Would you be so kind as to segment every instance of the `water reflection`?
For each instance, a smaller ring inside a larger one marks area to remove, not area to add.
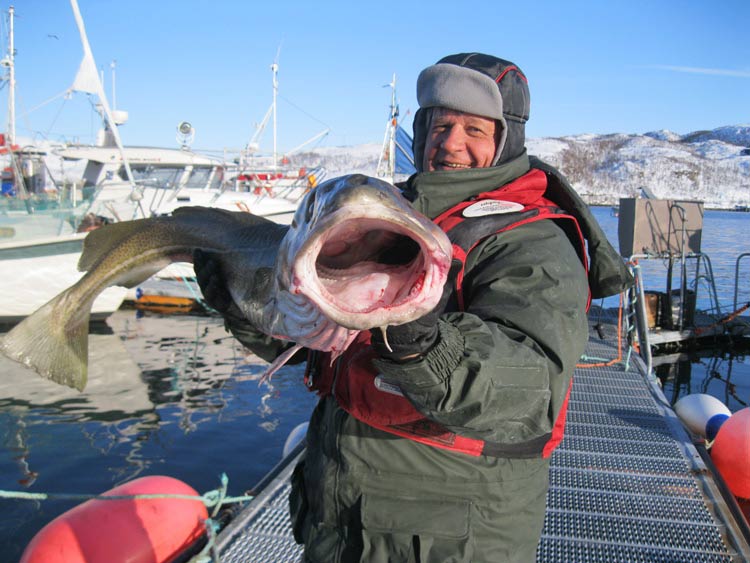
[[[731,348],[714,348],[691,352],[654,357],[654,371],[661,383],[666,396],[673,405],[679,398],[692,393],[703,393],[719,398],[733,413],[748,406],[750,401],[750,379],[747,374],[749,368],[746,355]]]
[[[301,366],[284,366],[271,382],[257,385],[266,363],[243,349],[226,331],[221,320],[213,317],[137,315],[135,311],[118,311],[90,335],[89,380],[83,393],[44,380],[34,372],[5,358],[0,358],[0,485],[1,489],[39,492],[98,493],[144,474],[166,474],[182,479],[201,492],[215,488],[222,471],[230,476],[230,494],[239,494],[256,483],[279,459],[287,435],[296,425],[308,418],[316,398],[303,387]],[[16,561],[25,545],[44,524],[75,503],[60,501],[2,501],[3,510],[0,514],[0,545],[5,546],[0,561]]]

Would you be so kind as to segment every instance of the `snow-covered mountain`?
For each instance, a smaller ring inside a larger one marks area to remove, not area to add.
[[[683,135],[664,130],[641,134],[581,135],[551,138],[527,139],[528,152],[541,158],[561,170],[585,199],[591,204],[616,204],[620,197],[636,197],[642,187],[647,187],[659,198],[698,200],[704,201],[706,207],[725,208],[750,204],[750,124],[722,127],[709,131],[697,131]],[[374,175],[380,151],[379,144],[367,144],[354,147],[326,147],[295,157],[311,164],[321,164],[327,169],[329,177],[356,172]]]

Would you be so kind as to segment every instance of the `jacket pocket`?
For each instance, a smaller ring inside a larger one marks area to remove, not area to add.
[[[375,493],[364,493],[362,497],[363,552],[361,560],[371,562],[442,562],[470,562],[472,555],[471,502],[462,500],[427,500],[419,498],[389,497]]]

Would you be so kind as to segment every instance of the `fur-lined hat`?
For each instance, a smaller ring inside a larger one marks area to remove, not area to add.
[[[502,129],[493,165],[508,161],[522,154],[525,147],[525,124],[529,117],[530,96],[526,77],[517,65],[494,56],[477,53],[464,53],[445,57],[420,73],[417,82],[417,97],[420,108],[415,114],[413,148],[417,170],[422,171],[425,144],[432,112],[430,108],[441,107],[494,119]]]

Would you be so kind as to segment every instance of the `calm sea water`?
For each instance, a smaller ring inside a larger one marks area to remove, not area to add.
[[[285,366],[269,384],[257,385],[264,363],[244,351],[225,330],[219,319],[200,316],[137,315],[133,310],[120,310],[107,321],[107,326],[91,335],[89,385],[84,393],[77,393],[44,380],[13,362],[0,357],[0,489],[55,493],[99,493],[138,476],[161,473],[182,479],[201,493],[217,487],[221,472],[229,476],[229,494],[241,494],[257,482],[281,457],[283,445],[291,429],[308,418],[316,399],[303,386],[301,366]],[[709,392],[723,400],[735,411],[750,402],[750,369],[744,359],[721,351],[672,368],[678,379],[666,381],[665,392],[670,399],[689,392]],[[726,312],[731,310],[735,257],[742,252],[750,252],[750,214],[708,211],[704,221],[703,250],[710,255]],[[0,500],[0,561],[17,561],[25,545],[44,524],[77,503],[70,501],[30,501]],[[593,209],[611,240],[617,241],[617,220],[606,207]],[[661,264],[651,264],[646,285],[662,291]],[[745,278],[750,278],[750,260]]]

